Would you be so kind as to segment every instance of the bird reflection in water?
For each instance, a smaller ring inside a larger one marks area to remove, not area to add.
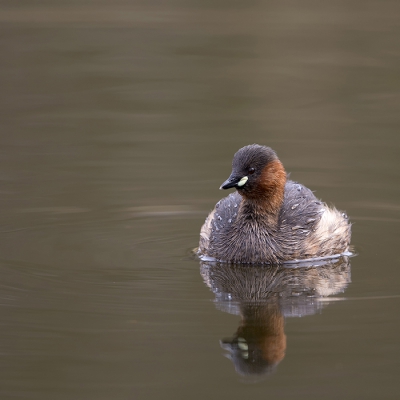
[[[322,309],[327,303],[320,301],[321,298],[343,292],[351,281],[349,256],[343,256],[333,259],[316,262],[303,262],[286,266],[268,266],[236,265],[201,261],[200,265],[202,278],[215,295],[215,303],[218,310],[242,316],[238,329],[232,337],[221,341],[221,347],[227,351],[226,355],[234,364],[236,371],[250,381],[257,381],[273,373],[285,356],[286,346],[286,336],[284,330],[284,321],[286,317],[300,317],[314,314]]]

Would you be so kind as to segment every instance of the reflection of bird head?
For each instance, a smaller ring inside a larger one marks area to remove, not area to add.
[[[254,376],[263,377],[271,374],[279,363],[285,356],[286,344],[286,336],[284,333],[284,319],[276,303],[269,303],[265,304],[259,304],[247,305],[241,308],[242,312],[242,320],[235,335],[230,339],[224,339],[221,343],[222,348],[229,352],[228,356],[233,362],[238,373],[245,376]]]

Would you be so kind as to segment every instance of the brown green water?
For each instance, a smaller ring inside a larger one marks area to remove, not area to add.
[[[0,207],[0,394],[2,399],[254,399],[398,399],[400,364],[400,256],[398,251],[400,226],[400,2],[391,1],[193,1],[181,2],[59,1],[3,1],[0,6]],[[298,292],[304,303],[272,303],[254,312],[218,292],[222,279],[213,285],[214,294],[203,280],[207,273],[189,253],[197,244],[200,227],[209,211],[224,194],[217,188],[229,176],[232,156],[239,147],[254,142],[275,148],[291,177],[314,190],[319,198],[346,211],[353,223],[353,241],[357,254],[332,300],[325,302]],[[279,326],[279,337],[286,335],[285,355],[273,371],[260,379],[246,379],[224,355],[245,316]]]

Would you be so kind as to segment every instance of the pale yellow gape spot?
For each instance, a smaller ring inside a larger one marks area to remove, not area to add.
[[[241,187],[247,182],[248,178],[249,177],[245,176],[238,182],[237,186],[240,187]]]

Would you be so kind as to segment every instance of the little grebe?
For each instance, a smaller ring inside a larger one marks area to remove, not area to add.
[[[329,256],[349,251],[351,227],[346,214],[328,206],[316,198],[311,190],[300,184],[286,179],[285,169],[274,151],[269,147],[253,144],[242,148],[234,155],[231,176],[221,185],[220,189],[236,188],[237,191],[220,200],[207,218],[200,231],[199,255],[211,257],[219,261],[237,263],[281,263],[286,261]]]

